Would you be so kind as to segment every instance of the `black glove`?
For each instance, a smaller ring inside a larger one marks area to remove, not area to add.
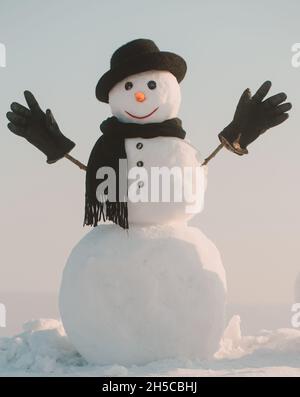
[[[292,108],[291,103],[283,103],[287,98],[286,93],[279,93],[263,101],[263,100],[271,88],[271,81],[266,81],[251,98],[251,93],[249,89],[245,90],[242,95],[237,106],[234,116],[233,121],[218,135],[221,142],[230,150],[240,155],[248,153],[247,146],[255,140],[268,129],[284,122],[289,116],[287,112]]]
[[[64,136],[60,130],[52,114],[51,110],[47,109],[46,114],[41,110],[38,103],[31,92],[25,90],[24,95],[29,108],[29,109],[20,104],[13,102],[11,105],[12,112],[7,112],[7,117],[10,122],[7,127],[14,133],[25,138],[47,156],[47,163],[53,163],[62,158],[74,148],[75,143]]]

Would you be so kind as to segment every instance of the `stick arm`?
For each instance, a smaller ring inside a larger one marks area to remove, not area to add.
[[[201,165],[202,166],[204,166],[208,164],[208,162],[214,158],[224,146],[224,143],[220,143],[216,149],[205,159]]]
[[[74,164],[78,166],[81,170],[85,171],[87,170],[87,166],[82,163],[69,154],[66,154],[63,156]]]

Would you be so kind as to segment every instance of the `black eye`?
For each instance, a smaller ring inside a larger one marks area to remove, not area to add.
[[[129,81],[130,82],[126,82],[125,84],[125,88],[126,90],[130,90],[133,86],[133,83]]]
[[[148,87],[148,88],[152,90],[156,88],[156,82],[152,80],[147,83]]]

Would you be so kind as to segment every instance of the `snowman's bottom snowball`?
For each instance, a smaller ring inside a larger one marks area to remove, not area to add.
[[[217,351],[224,326],[224,312],[226,284],[224,271],[218,251],[211,241],[207,239],[199,229],[182,225],[175,225],[139,227],[131,225],[128,232],[115,225],[101,225],[95,228],[82,239],[73,250],[65,267],[60,294],[60,309],[64,327],[75,348],[90,362],[102,365],[115,363],[124,365],[141,364],[161,359],[178,357],[207,359]]]

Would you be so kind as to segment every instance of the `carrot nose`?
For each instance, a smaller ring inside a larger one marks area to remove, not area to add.
[[[136,101],[141,102],[143,102],[146,98],[144,93],[142,92],[136,92],[135,95]]]

